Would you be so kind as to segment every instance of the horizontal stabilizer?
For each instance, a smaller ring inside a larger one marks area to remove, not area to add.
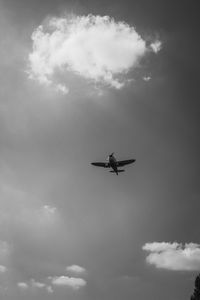
[[[119,170],[116,172],[120,173],[121,172],[125,172],[125,170]],[[109,171],[112,173],[117,173],[113,170]]]

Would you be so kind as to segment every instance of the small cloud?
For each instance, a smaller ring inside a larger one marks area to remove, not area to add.
[[[151,77],[149,76],[145,76],[144,75],[143,80],[147,82],[151,80]]]
[[[10,249],[9,244],[5,241],[0,240],[0,257],[4,257],[8,255],[10,253]]]
[[[48,205],[44,205],[41,209],[42,213],[46,214],[44,215],[53,216],[55,214],[57,209],[55,208],[57,207],[52,207]]]
[[[190,243],[184,245],[176,242],[172,243],[162,242],[155,242],[151,243],[146,243],[142,249],[151,253],[145,258],[148,263],[156,266],[156,268],[161,268],[176,271],[196,271],[200,269],[200,244]]]
[[[31,279],[31,286],[35,288],[40,288],[38,289],[46,287],[46,285],[44,283],[35,281],[34,279]]]
[[[0,266],[0,273],[4,273],[8,270],[7,269],[5,266],[1,265]]]
[[[157,40],[156,41],[150,44],[150,48],[151,48],[153,52],[157,54],[161,49],[162,48],[162,44],[161,41]]]
[[[32,289],[32,291],[36,289],[37,291],[37,289],[41,290],[39,289],[44,289],[49,293],[53,293],[53,290],[51,286],[45,284],[45,283],[34,280],[36,279],[32,279],[28,282],[20,282],[16,285],[21,289],[26,290],[26,289],[30,289],[30,292]]]
[[[46,289],[49,294],[53,293],[53,288],[51,286],[47,286]]]
[[[28,77],[37,80],[42,84],[46,86],[54,85],[57,91],[67,94],[69,89],[60,81],[64,81],[69,73],[80,76],[96,84],[97,83],[105,84],[116,89],[121,89],[124,85],[126,81],[125,75],[132,69],[137,67],[140,60],[145,54],[147,50],[146,43],[136,31],[135,28],[124,22],[117,22],[112,18],[108,16],[91,15],[83,16],[79,16],[71,15],[64,18],[50,18],[42,25],[36,28],[32,35],[33,49],[28,58],[29,64]],[[153,52],[157,50],[159,45],[155,42],[152,46]]]
[[[80,278],[77,278],[65,276],[61,276],[59,277],[55,277],[51,278],[52,282],[53,285],[60,286],[65,286],[73,288],[75,290],[81,289],[80,288],[85,286],[87,283],[84,279]]]
[[[64,95],[68,94],[69,93],[69,89],[64,85],[60,84],[57,84],[56,89],[56,91],[60,92]]]
[[[17,286],[21,289],[25,290],[28,289],[28,284],[24,282],[21,282],[17,283]]]
[[[70,267],[69,265],[66,269],[67,271],[72,272],[79,274],[87,272],[86,271],[86,269],[78,265],[71,265]]]
[[[11,250],[11,248],[9,244],[5,241],[0,240],[0,261],[2,264],[7,263],[6,262],[10,254]],[[0,271],[1,273],[5,272],[5,268],[7,268],[2,265],[0,267]]]
[[[41,226],[41,230],[42,228],[46,228],[55,224],[57,220],[58,216],[57,212],[57,208],[49,205],[44,205],[32,212],[32,216],[34,213],[34,219],[37,220],[37,224],[35,225]]]

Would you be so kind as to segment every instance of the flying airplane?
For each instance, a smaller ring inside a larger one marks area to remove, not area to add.
[[[120,169],[117,168],[120,167],[124,166],[128,164],[134,163],[136,161],[135,159],[131,159],[127,160],[117,161],[114,155],[114,153],[113,153],[109,155],[107,159],[108,162],[92,162],[91,164],[95,166],[107,168],[112,168],[111,173],[116,173],[117,176],[119,172],[123,172],[126,170]]]

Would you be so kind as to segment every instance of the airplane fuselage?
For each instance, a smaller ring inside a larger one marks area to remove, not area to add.
[[[113,156],[115,155],[110,155],[109,158],[109,162],[110,166],[114,171],[118,176],[118,174],[117,161],[115,157]]]

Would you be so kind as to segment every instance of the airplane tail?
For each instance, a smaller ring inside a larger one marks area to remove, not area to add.
[[[125,172],[125,170],[121,169],[122,170],[117,170],[118,173],[123,172]],[[109,172],[113,173],[117,173],[113,170],[109,171]]]

